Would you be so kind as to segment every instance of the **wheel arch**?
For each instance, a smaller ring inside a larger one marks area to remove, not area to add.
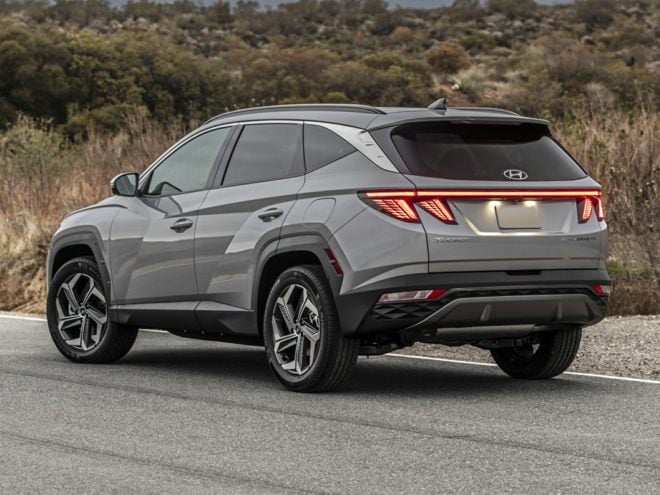
[[[66,262],[77,257],[86,256],[92,257],[96,263],[102,278],[106,299],[111,302],[111,281],[105,259],[102,253],[100,241],[95,233],[88,231],[65,232],[57,235],[53,239],[49,252],[47,266],[47,283],[49,288],[55,274]]]
[[[260,336],[262,333],[262,324],[265,305],[270,289],[277,278],[284,270],[299,265],[316,265],[322,268],[332,288],[333,296],[338,293],[341,282],[341,276],[336,273],[327,254],[328,245],[322,237],[317,235],[301,235],[281,239],[276,250],[264,258],[260,263],[259,275],[253,291],[253,306],[256,310],[257,324]]]

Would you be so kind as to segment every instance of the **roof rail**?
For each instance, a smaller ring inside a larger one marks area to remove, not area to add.
[[[471,111],[477,111],[494,113],[509,114],[507,115],[519,116],[519,114],[509,110],[497,108],[489,107],[450,107],[454,110]]]
[[[292,111],[298,110],[305,111],[338,111],[355,112],[377,114],[385,114],[384,111],[378,108],[366,105],[350,104],[287,104],[280,105],[253,107],[231,111],[215,116],[204,123],[206,124],[225,116],[263,112]]]

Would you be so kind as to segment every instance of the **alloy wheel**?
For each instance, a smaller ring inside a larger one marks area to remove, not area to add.
[[[272,319],[273,337],[273,349],[277,360],[282,369],[294,375],[303,375],[311,368],[317,357],[321,333],[318,307],[312,295],[308,289],[299,284],[291,284],[284,288],[277,299],[273,309]]]
[[[55,301],[57,313],[57,327],[60,335],[67,345],[82,351],[89,351],[95,348],[100,342],[107,326],[107,308],[105,296],[98,283],[91,276],[81,273],[76,273],[67,278],[58,289]]]

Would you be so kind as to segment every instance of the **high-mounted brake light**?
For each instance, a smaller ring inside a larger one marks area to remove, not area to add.
[[[446,224],[457,224],[456,219],[448,201],[452,199],[509,199],[513,200],[534,199],[576,199],[578,220],[581,224],[588,221],[594,211],[599,222],[604,219],[604,212],[601,198],[602,192],[598,189],[529,189],[525,190],[389,190],[369,191],[359,195],[373,207],[394,218],[407,222],[416,223],[420,222],[415,206],[419,207]]]

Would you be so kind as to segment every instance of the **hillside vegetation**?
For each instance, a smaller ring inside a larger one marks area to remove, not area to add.
[[[108,195],[107,180],[120,171],[141,170],[179,136],[209,116],[236,108],[276,103],[347,102],[380,105],[426,105],[443,95],[451,104],[497,106],[551,119],[553,132],[604,187],[611,242],[610,268],[615,280],[612,313],[660,313],[660,289],[658,213],[659,140],[657,103],[660,92],[660,3],[656,1],[579,0],[570,5],[540,6],[529,0],[492,0],[481,6],[477,0],[456,0],[453,6],[433,10],[389,9],[379,0],[303,0],[271,10],[259,10],[253,1],[239,1],[234,9],[222,2],[203,7],[185,0],[163,5],[142,0],[114,9],[102,0],[0,1],[0,277],[0,309],[43,311],[45,255],[49,238],[63,214]]]

